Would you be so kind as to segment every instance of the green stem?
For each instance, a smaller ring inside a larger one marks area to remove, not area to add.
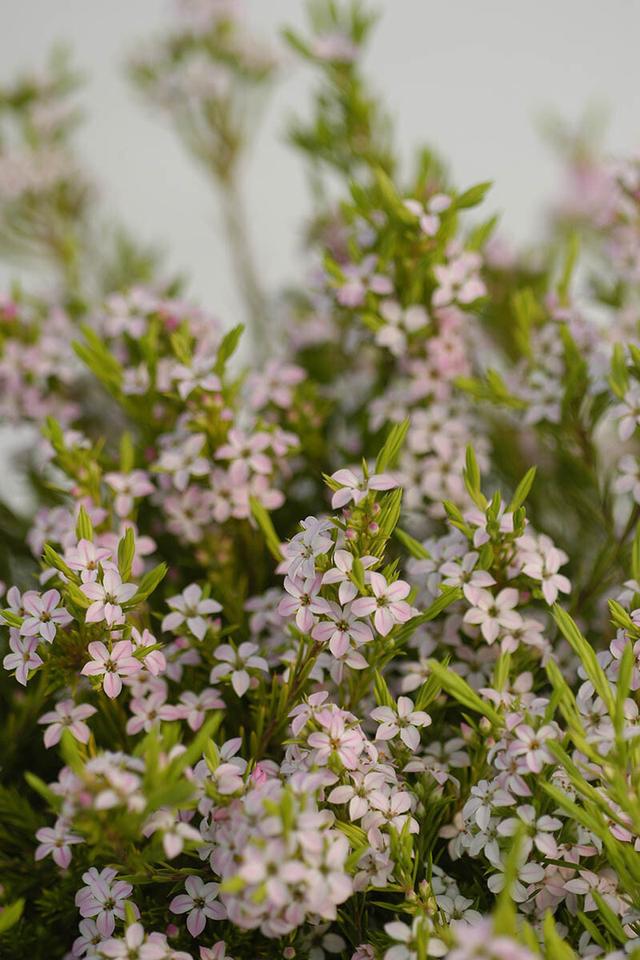
[[[220,180],[222,209],[231,252],[231,257],[241,295],[244,301],[247,324],[251,337],[255,360],[262,361],[268,353],[268,316],[266,298],[258,277],[251,248],[242,198],[235,176],[232,172],[229,176]]]

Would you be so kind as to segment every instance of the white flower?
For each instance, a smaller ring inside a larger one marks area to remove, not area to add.
[[[431,725],[431,718],[426,712],[413,710],[414,705],[411,699],[405,696],[399,696],[395,710],[388,706],[379,706],[371,712],[370,716],[380,724],[376,733],[376,740],[389,740],[394,738],[399,734],[402,741],[410,750],[414,751],[418,748],[420,741],[419,728]]]
[[[258,670],[268,673],[268,665],[265,659],[256,655],[259,646],[250,642],[243,642],[236,651],[232,646],[225,644],[218,647],[213,655],[222,662],[211,669],[210,682],[214,683],[221,679],[229,679],[234,690],[238,697],[242,697],[249,688],[251,681],[249,670]]]
[[[469,599],[473,605],[464,615],[464,621],[479,626],[482,634],[486,641],[490,644],[496,640],[501,632],[516,629],[521,625],[522,619],[519,613],[514,609],[519,601],[519,594],[516,588],[504,588],[495,596],[488,590],[474,587],[468,589]]]
[[[208,615],[222,611],[221,604],[211,598],[202,599],[202,588],[197,584],[191,583],[183,592],[168,599],[167,603],[172,608],[172,612],[166,615],[162,622],[162,631],[176,632],[184,624],[193,635],[199,640],[203,639],[211,623]]]

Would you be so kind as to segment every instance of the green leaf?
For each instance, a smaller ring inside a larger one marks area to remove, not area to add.
[[[429,559],[430,555],[427,549],[418,541],[409,534],[401,529],[396,527],[394,534],[397,539],[404,545],[410,555],[417,559]]]
[[[214,372],[219,375],[223,374],[228,361],[235,352],[237,348],[244,330],[244,324],[238,324],[225,335],[218,350]]]
[[[439,679],[432,674],[421,686],[415,699],[415,710],[422,711],[427,709],[437,698],[442,688]]]
[[[568,300],[569,291],[576,263],[578,258],[580,246],[580,242],[578,233],[574,231],[570,235],[568,239],[566,257],[562,275],[558,285],[558,293],[561,304],[566,304]]]
[[[377,458],[375,468],[375,473],[383,473],[394,465],[398,456],[409,428],[410,422],[409,417],[401,422],[393,425]]]
[[[120,472],[127,473],[131,472],[135,464],[135,451],[133,442],[130,432],[124,432],[121,438],[120,445]]]
[[[128,527],[125,534],[119,542],[118,547],[118,567],[121,578],[123,582],[127,582],[130,576],[135,555],[135,536],[132,528]]]
[[[383,542],[379,548],[372,548],[372,552],[381,557],[382,555],[381,551],[386,543],[386,541],[394,531],[400,517],[403,492],[402,488],[396,488],[388,493],[385,497],[381,512],[378,517],[379,535]]]
[[[599,914],[599,918],[612,936],[619,944],[625,944],[628,940],[621,923],[619,919],[598,891],[594,889],[592,895],[598,907]]]
[[[465,468],[463,472],[463,477],[466,488],[471,498],[481,510],[485,511],[487,504],[487,500],[482,493],[481,488],[481,477],[474,451],[471,445],[467,445],[466,452]]]
[[[552,913],[549,911],[545,914],[543,925],[544,941],[544,945],[547,952],[547,956],[556,960],[575,960],[575,953],[562,938],[557,931],[554,918]]]
[[[25,903],[24,899],[21,898],[3,907],[0,913],[0,936],[6,932],[18,922],[22,915]]]
[[[393,709],[395,708],[395,702],[381,673],[377,669],[374,672],[374,694],[376,701],[379,706],[387,706]]]
[[[484,716],[495,726],[502,726],[502,721],[500,716],[490,703],[483,700],[463,678],[449,668],[444,666],[436,660],[430,659],[427,664],[429,669],[446,692],[466,708]]]
[[[264,536],[267,547],[276,561],[280,562],[283,558],[280,540],[275,530],[269,513],[265,508],[260,501],[253,497],[250,497],[250,507],[252,515],[256,521]]]
[[[425,611],[418,615],[401,627],[395,629],[394,634],[395,643],[398,648],[404,645],[406,642],[421,625],[435,619],[448,607],[464,596],[460,587],[452,587],[444,590],[441,594]]]
[[[50,787],[39,777],[27,770],[24,775],[26,781],[32,789],[36,792],[54,809],[58,806],[59,799]]]
[[[83,539],[91,541],[93,540],[94,531],[92,522],[84,506],[81,506],[78,515],[76,526],[76,536],[78,540]]]
[[[415,218],[405,206],[393,183],[387,174],[380,168],[374,169],[374,176],[382,202],[387,212],[400,221],[408,225],[415,223]]]
[[[0,611],[0,621],[5,625],[16,628],[20,628],[23,623],[23,618],[11,610],[8,609]]]
[[[458,196],[455,201],[456,208],[461,209],[473,207],[479,205],[483,200],[492,185],[492,181],[487,181],[476,184]]]
[[[132,607],[145,600],[151,595],[166,575],[168,568],[166,563],[162,562],[142,577],[136,593],[131,600],[124,605],[128,608]]]
[[[71,570],[58,553],[46,542],[43,548],[43,560],[47,566],[58,570],[73,582],[77,582],[79,578],[75,572]]]
[[[507,509],[508,512],[514,512],[524,504],[531,490],[536,474],[536,467],[532,466],[526,473],[518,485]]]
[[[552,615],[561,632],[580,660],[587,676],[613,718],[615,704],[610,685],[598,661],[594,650],[584,637],[571,617],[557,603],[552,606]]]
[[[629,378],[624,348],[621,343],[616,343],[613,349],[609,382],[612,389],[618,398],[622,398],[627,391],[629,386]]]

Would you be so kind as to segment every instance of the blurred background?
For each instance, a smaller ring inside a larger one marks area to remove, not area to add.
[[[611,152],[632,152],[639,144],[637,97],[640,79],[637,39],[640,34],[640,4],[637,0],[513,2],[506,0],[376,0],[380,18],[366,64],[375,88],[384,95],[407,160],[420,142],[432,143],[447,160],[459,186],[490,179],[495,182],[487,206],[501,213],[505,235],[522,243],[539,232],[546,203],[558,187],[559,165],[541,131],[541,118],[552,113],[575,124],[590,107],[607,118],[604,140]],[[0,81],[43,63],[53,42],[66,41],[88,84],[80,98],[87,119],[77,138],[80,151],[101,187],[105,207],[127,225],[134,235],[166,250],[168,267],[189,277],[189,292],[232,325],[239,314],[225,246],[215,230],[220,218],[213,192],[162,116],[150,110],[125,76],[124,61],[169,21],[172,11],[170,0],[111,0],[107,3],[88,3],[84,0],[5,0],[0,15]],[[304,115],[312,81],[305,68],[291,62],[274,92],[245,171],[245,191],[257,262],[268,290],[300,274],[301,219],[309,205],[308,185],[299,159],[284,141],[285,127],[293,114]],[[281,27],[304,23],[304,0],[246,0],[247,15],[262,39],[277,42]],[[0,280],[5,282],[16,270],[0,263]]]

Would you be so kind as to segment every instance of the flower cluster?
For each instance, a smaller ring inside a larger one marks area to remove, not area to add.
[[[0,504],[0,756],[0,955],[21,959],[238,960],[259,957],[359,960],[573,960],[620,960],[640,952],[640,376],[638,163],[601,162],[584,151],[565,200],[555,211],[553,242],[535,256],[522,255],[494,232],[495,217],[469,224],[465,212],[482,204],[489,185],[457,189],[432,151],[423,150],[414,173],[401,175],[388,121],[359,66],[373,20],[361,3],[315,2],[308,33],[286,32],[288,44],[319,78],[311,112],[289,131],[312,170],[320,201],[306,232],[310,267],[281,299],[265,297],[253,268],[241,212],[238,175],[258,102],[281,62],[250,35],[235,0],[181,0],[173,27],[135,57],[131,70],[139,87],[172,116],[184,141],[223,194],[223,207],[249,323],[229,329],[197,305],[125,236],[98,251],[90,192],[71,145],[73,78],[61,62],[2,91],[0,102],[0,240],[25,261],[34,255],[54,269],[55,290],[39,297],[16,285],[0,296],[0,408],[30,448],[11,465],[27,496],[16,506]],[[243,335],[250,369],[237,356]]]

